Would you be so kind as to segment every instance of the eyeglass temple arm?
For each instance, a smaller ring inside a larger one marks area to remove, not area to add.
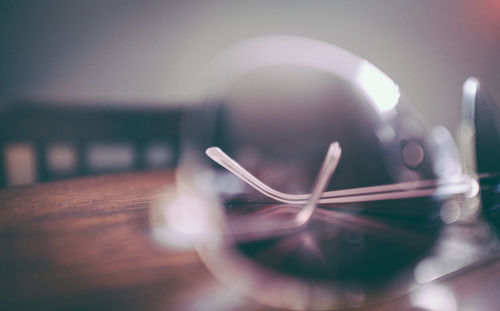
[[[315,180],[310,197],[302,210],[291,218],[267,218],[261,219],[244,216],[236,221],[232,222],[227,231],[228,236],[232,239],[241,242],[258,240],[258,239],[278,237],[300,230],[308,224],[318,204],[322,194],[327,186],[334,172],[338,165],[341,155],[341,149],[338,142],[335,142],[330,145],[322,165]]]
[[[219,148],[217,147],[210,147],[205,152],[207,156],[245,182],[255,189],[268,197],[284,203],[293,204],[300,202],[303,204],[307,202],[309,195],[294,195],[281,192],[270,187],[261,181],[245,169],[240,164],[230,157]]]
[[[320,204],[346,203],[395,199],[412,198],[426,196],[431,196],[435,194],[437,185],[441,187],[439,193],[443,195],[468,194],[472,196],[477,189],[477,182],[468,176],[463,175],[451,180],[423,180],[376,186],[349,189],[324,192],[319,201]],[[243,181],[261,193],[268,197],[283,203],[292,204],[306,204],[310,197],[310,194],[290,194],[284,193],[270,187],[261,181],[245,169],[233,159],[226,154],[218,147],[211,147],[206,150],[207,156],[220,165],[238,177]]]
[[[323,163],[319,171],[315,181],[312,188],[312,193],[305,207],[299,213],[296,218],[297,225],[304,225],[308,223],[315,209],[319,202],[321,197],[338,165],[341,157],[342,151],[339,142],[334,142],[330,144],[330,145],[326,155]]]

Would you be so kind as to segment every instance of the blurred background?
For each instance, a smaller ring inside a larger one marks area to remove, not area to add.
[[[500,102],[500,0],[381,1],[324,1],[311,3],[306,1],[84,1],[21,1],[1,1],[0,8],[0,132],[1,161],[7,164],[0,169],[0,185],[17,185],[72,176],[133,169],[154,169],[174,166],[176,161],[178,111],[180,106],[199,100],[194,82],[202,68],[221,51],[240,41],[257,36],[278,34],[304,36],[334,44],[368,60],[387,73],[400,87],[420,113],[433,125],[442,124],[455,133],[460,120],[460,106],[462,83],[470,76],[477,76],[496,102]]]

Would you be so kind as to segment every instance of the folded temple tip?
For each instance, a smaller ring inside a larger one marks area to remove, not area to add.
[[[328,153],[335,157],[339,157],[341,155],[342,151],[341,147],[339,142],[335,141],[330,144],[328,151]]]
[[[210,147],[205,150],[205,154],[210,157],[220,153],[220,149],[217,147]]]

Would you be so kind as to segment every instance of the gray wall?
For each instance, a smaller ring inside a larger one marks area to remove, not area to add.
[[[432,124],[443,124],[453,131],[458,124],[461,85],[467,77],[473,75],[481,79],[500,104],[500,0],[357,1],[167,1],[74,1],[2,1],[0,13],[0,98],[5,101],[18,98],[66,101],[146,101],[150,102],[185,101],[191,97],[190,84],[201,67],[219,51],[241,40],[259,35],[276,34],[301,35],[330,42],[368,59],[383,70],[397,82],[419,111],[427,117]]]

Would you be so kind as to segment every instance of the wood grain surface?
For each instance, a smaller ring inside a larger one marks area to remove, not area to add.
[[[217,283],[192,251],[167,250],[155,244],[151,236],[150,211],[164,191],[173,185],[174,181],[172,172],[150,172],[121,174],[75,179],[0,190],[0,310],[204,310],[275,310],[258,304]],[[445,286],[453,292],[458,310],[495,310],[500,302],[500,260],[489,260],[475,265],[440,280],[438,284]],[[422,310],[412,305],[410,294],[386,302],[362,308],[368,310]]]

